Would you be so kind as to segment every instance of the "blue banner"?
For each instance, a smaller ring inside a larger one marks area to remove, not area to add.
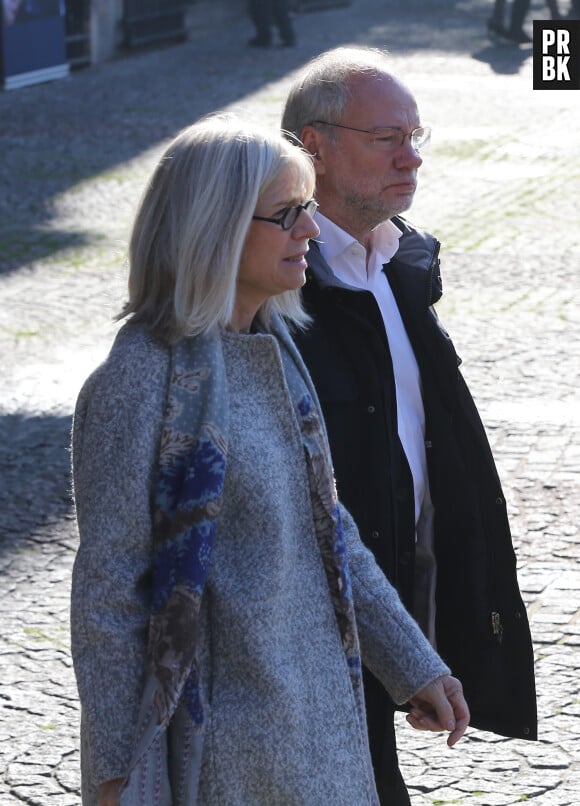
[[[2,35],[0,43],[0,68],[5,89],[11,89],[58,78],[68,75],[68,64],[66,58],[65,33],[65,13],[64,0],[0,0],[2,4]]]

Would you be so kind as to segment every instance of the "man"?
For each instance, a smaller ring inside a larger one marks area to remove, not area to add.
[[[290,14],[288,0],[249,0],[248,9],[257,34],[247,42],[251,47],[268,48],[272,43],[272,24],[275,23],[278,29],[282,47],[294,47],[296,43],[296,37]]]
[[[492,13],[487,23],[488,30],[492,38],[498,37],[500,41],[506,41],[512,44],[524,44],[532,42],[532,38],[522,28],[532,0],[513,0],[511,8],[509,26],[505,28],[505,13],[506,0],[495,0]],[[547,0],[546,4],[550,9],[553,18],[557,19],[559,15],[556,6],[556,0]]]
[[[317,175],[320,237],[311,244],[304,299],[314,325],[295,338],[316,384],[327,422],[340,497],[355,518],[365,541],[409,608],[463,684],[472,715],[471,725],[507,736],[536,739],[536,712],[532,646],[527,618],[517,584],[515,562],[504,498],[484,429],[458,366],[460,361],[432,306],[441,296],[437,240],[399,217],[412,203],[422,159],[419,151],[430,139],[410,90],[391,73],[387,54],[368,49],[338,48],[314,59],[292,85],[281,126],[298,137],[312,155]],[[410,803],[398,768],[393,721],[393,706],[376,680],[367,672],[365,690],[371,748],[381,802],[393,806]]]

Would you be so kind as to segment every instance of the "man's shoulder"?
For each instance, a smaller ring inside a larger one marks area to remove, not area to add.
[[[431,233],[416,226],[401,216],[395,216],[392,221],[402,233],[399,243],[399,247],[394,258],[395,262],[426,270],[430,269],[434,261],[438,259],[440,246],[438,239]]]
[[[436,236],[429,231],[415,224],[402,216],[398,215],[391,219],[392,223],[402,232],[401,241],[409,239],[416,239],[430,242],[437,241]]]

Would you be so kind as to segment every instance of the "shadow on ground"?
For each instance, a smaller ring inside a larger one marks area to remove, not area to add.
[[[348,7],[297,15],[296,22],[299,41],[297,49],[250,50],[245,44],[252,27],[246,18],[219,28],[195,31],[188,42],[137,54],[73,74],[69,79],[0,94],[0,188],[0,273],[7,273],[68,248],[83,245],[93,238],[95,233],[62,231],[55,223],[54,204],[62,192],[126,163],[202,115],[233,103],[242,103],[247,96],[290,73],[315,54],[339,44],[354,43],[385,47],[394,54],[428,50],[460,51],[489,62],[496,72],[516,72],[523,58],[517,49],[486,47],[485,20],[489,12],[489,2],[478,0],[459,2],[391,2],[386,5],[378,0],[356,0]]]
[[[51,532],[45,529],[47,525],[72,516],[72,501],[70,491],[70,456],[69,452],[71,416],[11,414],[0,416],[0,458],[2,497],[2,514],[0,522],[0,556],[13,552],[23,540],[30,539],[35,542],[43,542]]]
[[[531,47],[525,46],[520,48],[507,45],[502,45],[490,44],[473,53],[473,58],[479,61],[489,64],[490,68],[498,75],[513,75],[517,74],[526,60],[530,58],[532,53]]]

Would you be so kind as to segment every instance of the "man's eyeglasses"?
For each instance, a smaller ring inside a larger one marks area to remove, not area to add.
[[[303,204],[283,209],[278,217],[266,217],[254,215],[252,219],[277,224],[284,230],[288,230],[292,228],[298,219],[298,218],[303,209],[311,216],[315,214],[319,206],[313,198]]]
[[[431,127],[418,127],[408,133],[397,127],[382,127],[371,130],[366,130],[340,124],[336,123],[331,123],[319,120],[314,120],[311,125],[323,125],[345,129],[362,133],[373,135],[373,144],[379,149],[385,151],[395,150],[403,145],[407,136],[409,139],[413,148],[418,151],[428,145],[431,135]]]

